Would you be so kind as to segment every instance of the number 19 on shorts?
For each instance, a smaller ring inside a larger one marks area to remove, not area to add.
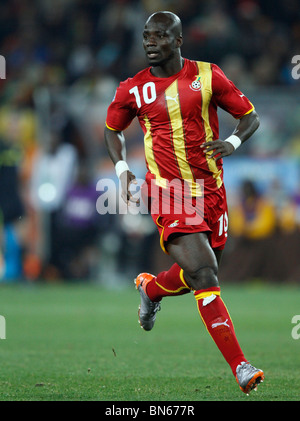
[[[228,225],[228,216],[226,211],[225,213],[221,215],[222,216],[218,219],[219,225],[219,236],[225,235],[225,237],[227,237]]]

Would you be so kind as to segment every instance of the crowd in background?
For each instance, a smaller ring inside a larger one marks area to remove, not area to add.
[[[235,154],[234,159],[245,155],[260,159],[279,158],[300,160],[300,81],[292,77],[292,57],[300,53],[300,9],[298,0],[275,1],[235,0],[204,1],[200,0],[2,0],[0,4],[0,53],[6,59],[6,79],[0,80],[0,189],[1,247],[0,264],[2,281],[25,279],[32,281],[43,279],[51,280],[98,279],[112,284],[129,278],[141,270],[156,271],[164,267],[166,258],[159,248],[155,228],[147,215],[99,215],[95,204],[102,192],[96,190],[97,180],[116,177],[107,155],[103,139],[106,110],[120,81],[136,73],[147,65],[143,52],[141,35],[146,18],[156,10],[169,10],[178,14],[182,20],[184,41],[182,52],[184,57],[217,63],[231,80],[253,101],[261,118],[261,127],[254,137]],[[276,177],[269,188],[263,190],[249,169],[249,175],[241,180],[239,188],[230,192],[230,234],[223,265],[222,277],[232,280],[260,277],[282,280],[299,280],[299,265],[297,258],[300,242],[300,176],[294,180],[294,188],[286,189]],[[137,176],[141,178],[145,175],[142,132],[135,121],[126,132],[129,159]],[[221,134],[231,133],[235,124],[232,118],[221,114]],[[236,261],[243,262],[236,271]],[[292,250],[287,253],[287,242]]]

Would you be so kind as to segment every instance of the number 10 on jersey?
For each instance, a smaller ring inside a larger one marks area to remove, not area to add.
[[[222,236],[224,232],[225,237],[227,237],[228,225],[228,216],[226,211],[225,213],[221,215],[222,216],[218,219],[219,225],[219,236]]]
[[[156,93],[156,88],[154,82],[149,82],[145,84],[144,83],[142,90],[142,94],[145,104],[149,104],[155,101],[157,96]],[[134,94],[138,108],[140,108],[142,104],[141,103],[141,99],[139,91],[137,86],[134,86],[133,88],[129,90],[129,94]]]

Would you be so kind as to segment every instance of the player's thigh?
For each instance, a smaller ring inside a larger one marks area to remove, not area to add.
[[[222,249],[213,249],[215,255],[217,260],[218,266],[219,268],[222,259],[223,251]]]
[[[203,269],[209,268],[216,274],[218,270],[218,263],[214,252],[210,245],[207,234],[204,232],[193,233],[184,235],[176,236],[168,241],[167,250],[170,255],[183,270],[186,273],[192,276]]]

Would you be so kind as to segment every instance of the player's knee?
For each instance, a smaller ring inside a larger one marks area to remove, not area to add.
[[[197,290],[202,289],[206,289],[212,287],[219,286],[218,281],[217,274],[218,268],[214,266],[206,266],[202,267],[196,268],[187,272],[185,270],[184,275],[187,279],[188,282],[193,289]]]

